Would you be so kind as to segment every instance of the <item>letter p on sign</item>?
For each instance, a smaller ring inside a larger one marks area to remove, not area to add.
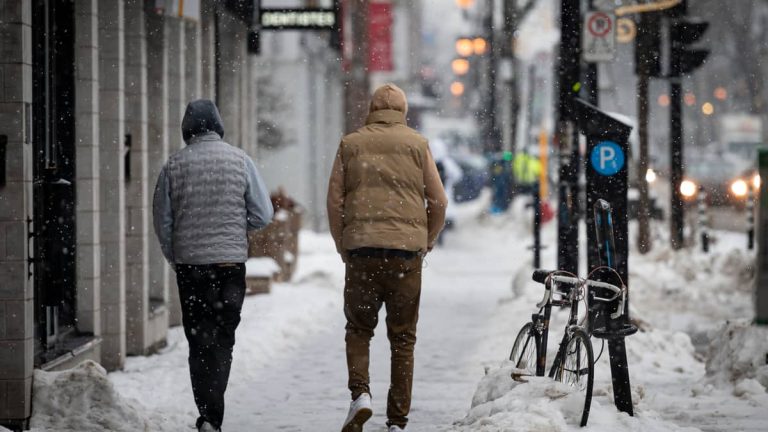
[[[625,161],[624,153],[620,146],[614,141],[606,140],[597,144],[593,149],[591,153],[590,160],[593,169],[601,175],[606,176],[611,176],[617,173],[623,168]]]

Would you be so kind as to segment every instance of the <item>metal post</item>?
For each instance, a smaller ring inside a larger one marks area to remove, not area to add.
[[[650,76],[660,76],[659,51],[661,38],[659,24],[659,17],[655,14],[639,14],[635,51],[635,67],[637,75],[637,88],[638,142],[637,169],[638,177],[639,201],[637,217],[638,221],[638,233],[637,240],[638,250],[642,255],[652,250],[652,239],[650,233],[650,222],[652,210],[649,195],[649,185],[645,178],[648,167],[648,128],[650,108],[648,98]]]
[[[343,42],[351,44],[349,63],[349,69],[346,74],[344,86],[345,108],[345,133],[351,132],[364,125],[367,114],[367,102],[369,98],[370,84],[367,64],[368,58],[368,14],[369,0],[347,1],[344,7],[349,10],[344,12],[349,21],[345,21],[345,26],[348,22],[351,28],[351,40]]]
[[[561,39],[559,51],[558,75],[557,140],[559,152],[558,207],[558,269],[569,271],[574,273],[578,273],[579,253],[578,239],[579,203],[578,183],[580,159],[578,140],[578,132],[574,126],[574,99],[579,88],[581,47],[580,48],[581,12],[581,0],[561,0],[560,20],[561,24]]]
[[[533,267],[536,269],[541,268],[541,199],[538,185],[534,185],[532,192],[533,224],[533,235],[534,241],[532,249],[533,249]]]
[[[757,235],[758,239],[758,243],[755,264],[756,262],[757,274],[755,282],[755,322],[759,325],[768,326],[768,187],[762,186],[759,191],[757,204],[758,216],[760,222],[757,226],[758,231]],[[758,150],[758,172],[763,183],[768,179],[768,149],[762,148]]]
[[[681,249],[684,244],[683,234],[684,220],[684,211],[682,195],[680,190],[680,186],[683,178],[683,146],[681,78],[677,77],[675,78],[670,78],[670,192],[671,201],[670,204],[670,233],[671,247],[674,249]]]
[[[495,0],[488,0],[485,27],[488,31],[488,35],[487,39],[489,48],[488,55],[488,87],[486,113],[488,125],[487,123],[486,140],[487,140],[486,149],[495,152],[501,151],[502,144],[496,122],[496,81],[497,57],[498,49],[495,38],[494,18],[495,14]]]
[[[755,224],[754,218],[755,210],[754,212],[755,206],[754,190],[751,180],[748,184],[748,189],[746,205],[747,220],[747,224],[748,250],[754,250]]]
[[[706,192],[703,187],[700,187],[698,197],[698,223],[701,233],[701,240],[702,250],[705,254],[709,252],[709,232],[708,227],[707,204],[706,202],[707,196]]]

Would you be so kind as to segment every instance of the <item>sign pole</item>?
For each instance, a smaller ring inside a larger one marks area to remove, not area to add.
[[[768,326],[768,187],[763,185],[759,190],[757,210],[758,208],[757,241],[757,254],[756,258],[757,272],[755,291],[756,324]],[[758,171],[763,183],[768,179],[768,148],[762,148],[758,150]]]
[[[557,268],[577,274],[579,261],[578,230],[579,213],[578,192],[578,179],[580,160],[578,141],[578,133],[574,125],[573,102],[579,89],[580,75],[580,57],[581,9],[580,0],[561,0],[560,20],[561,24],[561,40],[559,49],[558,76],[558,95],[556,139],[559,155],[558,190],[558,253]]]
[[[683,233],[684,223],[684,209],[682,195],[680,189],[683,176],[682,113],[681,78],[677,77],[670,78],[670,193],[670,233],[671,247],[674,249],[681,249],[684,245]]]

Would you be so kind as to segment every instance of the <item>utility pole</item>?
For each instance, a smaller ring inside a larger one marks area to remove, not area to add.
[[[640,14],[635,47],[635,66],[637,77],[637,99],[639,151],[637,158],[638,187],[640,195],[638,213],[638,251],[643,255],[652,249],[652,240],[650,234],[650,219],[651,209],[649,197],[648,182],[644,179],[648,168],[648,135],[649,111],[648,90],[650,77],[657,77],[661,76],[660,59],[660,22],[658,14],[650,13]]]
[[[560,18],[561,26],[561,40],[559,49],[558,78],[559,98],[558,96],[556,140],[559,146],[558,213],[558,269],[578,274],[579,254],[578,240],[579,202],[578,180],[581,164],[578,141],[578,131],[574,123],[575,112],[574,107],[574,99],[579,90],[581,47],[580,41],[581,25],[580,0],[561,0]]]
[[[370,88],[368,69],[368,10],[369,0],[356,0],[344,2],[345,26],[349,25],[351,31],[347,33],[351,38],[351,46],[342,48],[348,57],[349,66],[345,82],[345,133],[351,132],[363,126],[368,112],[368,105]],[[348,43],[345,38],[344,44]]]
[[[507,58],[511,66],[511,72],[509,80],[507,84],[510,101],[509,125],[510,133],[511,151],[516,154],[516,140],[518,124],[518,117],[520,106],[520,96],[518,84],[518,75],[519,63],[516,58],[514,52],[515,34],[518,29],[520,23],[534,7],[537,0],[527,0],[522,7],[518,7],[518,0],[504,0],[504,23],[503,27],[504,39],[502,42],[502,55]]]
[[[488,84],[486,104],[485,108],[486,120],[486,128],[485,135],[486,143],[485,147],[488,151],[495,152],[501,151],[502,147],[499,130],[497,126],[496,117],[496,96],[497,62],[498,48],[496,43],[494,22],[495,10],[495,0],[487,0],[487,8],[485,18],[484,28],[488,31],[486,39],[489,47],[488,56]]]
[[[688,46],[700,39],[708,27],[708,23],[684,19],[676,14],[672,19],[670,25],[670,70],[669,74],[670,82],[670,187],[671,191],[670,224],[670,237],[672,249],[681,249],[684,245],[683,229],[684,225],[684,212],[683,201],[680,187],[683,177],[683,135],[682,112],[682,77],[689,74],[703,64],[709,54],[709,50],[689,49]],[[679,7],[683,15],[686,10],[686,1]]]
[[[599,88],[598,63],[594,62],[588,62],[586,65],[585,82],[588,93],[588,102],[594,106],[599,108]],[[589,11],[594,10],[594,0],[589,0]]]

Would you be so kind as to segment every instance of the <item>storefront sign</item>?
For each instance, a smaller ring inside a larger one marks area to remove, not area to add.
[[[368,63],[369,71],[391,71],[394,69],[392,39],[392,28],[393,22],[392,7],[391,3],[378,3],[369,3],[368,15],[369,47],[369,56]]]
[[[336,28],[337,22],[337,13],[332,9],[261,9],[260,14],[260,24],[262,30],[332,30]]]

